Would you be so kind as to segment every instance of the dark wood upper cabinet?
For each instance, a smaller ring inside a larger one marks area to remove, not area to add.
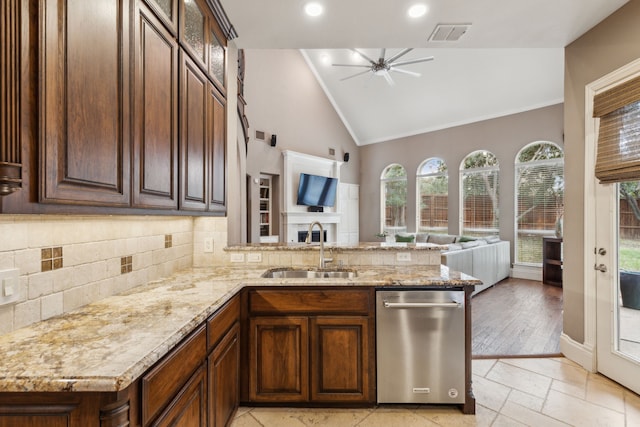
[[[156,207],[177,209],[178,203],[178,45],[175,39],[147,7],[140,3],[136,20],[135,65],[134,151],[133,172],[132,176],[133,188],[133,205],[137,207]]]
[[[212,86],[210,86],[210,98],[211,102],[210,123],[210,140],[211,144],[210,153],[210,171],[209,180],[210,194],[208,207],[208,211],[225,212],[226,200],[226,99]]]
[[[207,119],[209,110],[209,84],[205,75],[189,56],[181,52],[180,57],[181,107],[180,118],[180,130],[181,171],[180,184],[181,193],[180,200],[180,208],[187,210],[205,210],[207,205],[207,166],[209,123]]]
[[[129,0],[95,0],[90,2],[54,0],[41,4],[41,29],[39,45],[40,119],[41,178],[40,197],[42,202],[119,206],[128,206],[130,202],[130,118],[129,55]]]

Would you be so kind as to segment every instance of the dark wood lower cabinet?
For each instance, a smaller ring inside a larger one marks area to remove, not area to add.
[[[369,382],[371,379],[369,375],[370,353],[368,334],[368,318],[355,316],[322,316],[312,318],[310,331],[312,369],[311,374],[311,401],[371,401]]]
[[[231,424],[235,412],[239,405],[240,343],[240,324],[236,322],[219,344],[213,350],[208,359],[208,376],[209,382],[208,386],[209,406],[209,427],[223,427]]]
[[[207,413],[206,409],[207,397],[207,385],[206,376],[207,372],[204,363],[194,374],[191,378],[161,415],[151,425],[155,427],[207,427]]]
[[[287,403],[362,404],[375,402],[374,308],[370,305],[374,299],[372,289],[279,289],[250,290],[247,298],[249,325],[247,350],[249,363],[248,382],[248,402],[282,404]],[[311,315],[303,316],[299,313],[307,311]]]
[[[308,349],[308,317],[292,316],[290,317],[259,317],[250,319],[250,341],[251,345],[250,354],[250,400],[256,402],[305,402],[309,398],[308,375],[309,364]]]

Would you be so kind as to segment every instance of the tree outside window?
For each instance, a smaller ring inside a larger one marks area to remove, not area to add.
[[[431,158],[424,161],[418,169],[417,178],[417,205],[419,208],[417,214],[417,222],[416,231],[421,232],[448,233],[448,172],[446,164],[442,159],[436,158]]]
[[[516,240],[515,263],[541,265],[543,260],[542,247],[542,238],[562,235],[562,223],[564,204],[564,167],[563,152],[561,148],[551,142],[536,142],[526,146],[517,155],[515,168],[516,176]]]
[[[483,150],[470,153],[463,161],[460,168],[461,201],[462,213],[460,227],[462,234],[469,236],[499,235],[499,195],[498,191],[499,175],[499,163],[494,154]]]
[[[393,164],[386,167],[381,176],[381,203],[382,207],[381,216],[381,231],[393,235],[397,233],[406,231],[406,211],[407,189],[407,176],[405,168],[397,164]]]

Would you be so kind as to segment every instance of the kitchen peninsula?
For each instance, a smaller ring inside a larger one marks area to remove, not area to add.
[[[47,425],[55,419],[63,425],[153,425],[187,420],[194,425],[226,425],[240,402],[250,404],[265,397],[256,398],[254,378],[247,378],[254,355],[249,355],[249,332],[254,313],[266,314],[269,309],[265,295],[301,295],[315,322],[324,299],[356,303],[330,315],[361,319],[369,343],[365,357],[371,363],[363,372],[366,388],[355,402],[350,396],[331,396],[304,391],[299,406],[306,402],[365,405],[375,405],[375,369],[373,295],[376,288],[464,289],[467,301],[478,280],[436,264],[416,264],[429,257],[440,260],[438,247],[391,247],[375,243],[348,247],[327,247],[336,264],[358,273],[352,278],[263,278],[264,271],[275,269],[315,270],[319,249],[317,245],[247,245],[228,247],[228,264],[207,268],[193,268],[88,305],[66,314],[0,336],[3,357],[0,363],[0,425],[18,425],[28,419],[34,426]],[[470,316],[466,328],[466,400],[462,408],[465,413],[475,413],[475,405],[470,384]],[[306,313],[298,312],[297,317],[305,319]],[[238,253],[247,255],[240,263]]]

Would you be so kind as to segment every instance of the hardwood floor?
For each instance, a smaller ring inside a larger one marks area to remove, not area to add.
[[[473,325],[472,354],[473,358],[543,355],[560,355],[559,341],[562,328],[562,305],[563,301],[562,288],[542,284],[542,282],[520,279],[508,278],[472,298],[472,321]]]

